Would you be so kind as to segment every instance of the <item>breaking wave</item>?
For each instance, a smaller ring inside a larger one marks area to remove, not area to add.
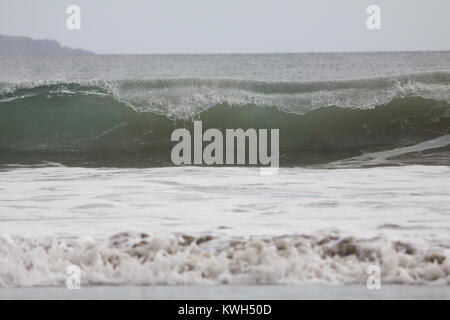
[[[175,128],[184,127],[192,129],[193,120],[202,120],[204,130],[211,128],[275,128],[280,129],[280,165],[295,165],[323,163],[357,156],[364,152],[372,152],[408,146],[449,134],[450,128],[450,74],[442,72],[383,78],[318,82],[273,82],[226,80],[180,79],[62,82],[0,83],[0,160],[2,164],[48,161],[77,165],[147,166],[170,165],[171,133]]]
[[[67,278],[66,267],[75,264],[82,269],[82,286],[105,285],[183,285],[216,284],[294,284],[317,283],[334,284],[367,283],[367,268],[371,265],[379,265],[383,283],[450,285],[450,255],[448,243],[429,243],[418,245],[382,237],[366,239],[336,234],[308,235],[291,235],[272,237],[255,237],[228,239],[206,235],[201,236],[181,235],[157,237],[150,234],[125,232],[114,235],[106,240],[95,240],[91,238],[65,239],[50,238],[31,239],[4,235],[0,237],[0,287],[60,286],[64,286]]]

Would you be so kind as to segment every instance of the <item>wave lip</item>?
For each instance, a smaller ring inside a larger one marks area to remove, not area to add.
[[[217,104],[240,105],[253,104],[261,106],[277,107],[287,111],[301,114],[324,106],[335,106],[355,108],[368,108],[387,103],[395,98],[414,96],[450,102],[450,72],[429,72],[395,76],[361,79],[326,81],[288,81],[274,82],[250,80],[222,79],[169,79],[133,80],[100,80],[66,81],[62,80],[28,81],[13,83],[0,83],[0,102],[30,96],[45,95],[50,96],[64,94],[107,94],[117,101],[122,102],[137,111],[149,111],[163,114],[176,119],[191,117]]]

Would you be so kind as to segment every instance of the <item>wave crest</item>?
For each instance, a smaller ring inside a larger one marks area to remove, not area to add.
[[[100,94],[109,95],[119,102],[125,103],[136,111],[147,112],[154,112],[178,119],[191,117],[217,104],[239,105],[254,104],[260,106],[269,106],[300,114],[322,107],[335,106],[365,109],[387,103],[393,99],[411,96],[419,96],[425,98],[450,102],[450,72],[433,72],[378,78],[331,81],[299,82],[270,82],[247,80],[215,79],[169,79],[108,81],[104,80],[97,80],[70,82],[60,80],[10,83],[0,83],[0,103],[40,95],[52,96],[66,94]]]

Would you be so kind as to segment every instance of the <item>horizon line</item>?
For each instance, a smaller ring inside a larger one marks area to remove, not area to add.
[[[314,54],[345,53],[404,53],[437,52],[450,52],[450,49],[441,49],[437,50],[429,49],[424,49],[388,50],[354,50],[332,51],[283,51],[254,52],[159,52],[137,53],[97,53],[91,50],[87,49],[81,49],[92,52],[96,55],[100,56],[119,55],[263,55],[286,54]]]
[[[332,50],[326,51],[320,50],[316,51],[312,50],[300,51],[277,51],[255,52],[158,52],[136,53],[126,53],[122,52],[116,53],[98,53],[93,50],[85,48],[75,47],[63,44],[58,40],[47,38],[34,38],[30,36],[22,35],[17,36],[13,35],[0,34],[0,36],[22,38],[27,38],[36,41],[56,41],[61,47],[65,47],[74,50],[78,50],[87,51],[95,55],[101,56],[124,55],[201,55],[264,55],[287,54],[326,54],[337,53],[335,54],[344,53],[410,53],[443,52],[449,52],[450,48],[448,49],[397,49],[377,50]],[[48,54],[50,56],[59,56],[52,54]],[[25,55],[16,55],[19,56],[27,56]],[[28,55],[33,56],[33,53]],[[43,54],[44,57],[47,54]]]

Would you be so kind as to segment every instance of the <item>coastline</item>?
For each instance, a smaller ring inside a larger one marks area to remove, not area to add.
[[[450,300],[450,286],[391,285],[382,285],[379,290],[368,290],[364,284],[336,285],[309,284],[311,285],[293,285],[217,286],[99,286],[87,287],[76,290],[71,290],[61,287],[7,288],[0,288],[0,300],[51,300],[55,299],[76,300],[112,300],[121,299],[134,300],[138,299],[149,300],[254,300],[295,300],[324,299],[333,300],[337,299],[378,300],[405,299],[441,299]]]

